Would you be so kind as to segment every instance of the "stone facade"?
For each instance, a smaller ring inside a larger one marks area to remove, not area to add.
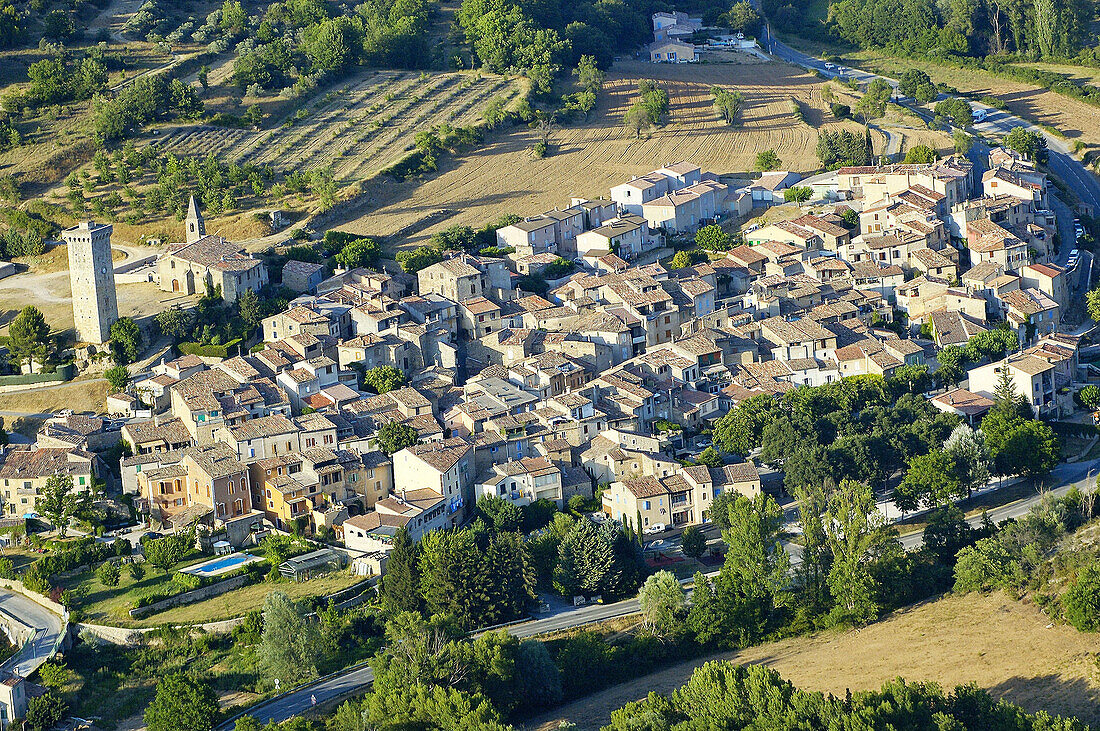
[[[113,227],[109,224],[102,224],[89,220],[62,232],[62,237],[67,245],[75,327],[79,341],[101,344],[109,340],[111,325],[118,319],[116,292],[110,242]]]

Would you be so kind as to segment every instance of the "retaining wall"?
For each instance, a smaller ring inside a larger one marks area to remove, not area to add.
[[[67,611],[64,606],[51,600],[45,596],[26,588],[21,581],[13,579],[0,579],[0,587],[19,593],[44,607],[57,615],[63,619],[67,617]]]
[[[170,608],[200,601],[220,595],[241,587],[251,582],[252,578],[250,574],[246,573],[225,580],[189,591],[140,607],[129,610],[130,617],[137,618]]]

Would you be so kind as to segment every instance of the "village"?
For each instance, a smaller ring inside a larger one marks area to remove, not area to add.
[[[798,185],[797,174],[770,172],[738,191],[687,162],[670,164],[611,188],[608,199],[581,200],[497,229],[497,243],[515,252],[497,259],[456,252],[414,274],[342,269],[324,280],[321,265],[292,262],[282,271],[283,284],[302,294],[262,323],[262,345],[224,359],[186,355],[157,362],[104,404],[106,415],[61,415],[48,421],[34,446],[8,448],[1,467],[7,515],[33,515],[42,482],[61,468],[88,490],[104,466],[94,452],[123,440],[132,454],[121,462],[121,484],[142,518],[166,530],[205,524],[210,541],[244,549],[271,530],[325,535],[367,574],[381,574],[394,532],[405,527],[416,540],[431,530],[465,525],[480,499],[494,496],[521,506],[547,499],[562,510],[575,499],[645,535],[707,522],[709,502],[725,490],[752,496],[762,489],[753,455],[726,454],[709,466],[698,462],[715,421],[747,398],[856,377],[938,372],[938,352],[995,329],[1012,333],[1017,344],[1005,358],[971,365],[964,382],[929,394],[934,407],[978,425],[1005,373],[1041,419],[1065,419],[1074,412],[1073,385],[1085,382],[1075,337],[1061,323],[1090,276],[1086,268],[1058,266],[1046,177],[1017,153],[997,147],[979,181],[963,156],[925,164],[840,169],[816,195],[818,212],[745,228],[742,243],[692,266],[665,268],[671,240],[781,202],[784,190]],[[215,287],[228,302],[269,282],[263,262],[206,229],[193,198],[186,221],[187,241],[173,245],[155,262],[161,289],[189,293]],[[72,263],[75,319],[82,341],[105,342],[116,314],[110,268],[98,265],[110,242],[110,226],[88,222],[65,232]],[[515,282],[565,259],[578,270],[553,282],[545,297],[518,290]],[[399,373],[398,387],[374,394],[362,374],[382,366]],[[396,424],[409,436],[381,439]]]

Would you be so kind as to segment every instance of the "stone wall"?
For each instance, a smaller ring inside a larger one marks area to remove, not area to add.
[[[19,593],[49,610],[63,619],[67,617],[67,611],[61,604],[54,602],[47,597],[36,592],[30,590],[25,587],[22,582],[12,579],[0,579],[0,587]]]
[[[245,573],[237,576],[173,596],[145,606],[129,610],[130,617],[137,618],[170,608],[200,601],[220,595],[241,587],[251,582],[252,574]]]

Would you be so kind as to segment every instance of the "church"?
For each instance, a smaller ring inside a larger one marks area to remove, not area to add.
[[[185,242],[169,244],[168,250],[157,259],[160,290],[194,295],[204,293],[208,285],[220,290],[224,300],[232,304],[247,288],[257,292],[268,283],[268,273],[264,262],[243,251],[241,247],[219,236],[206,234],[205,224],[194,196],[190,196],[185,223]]]

